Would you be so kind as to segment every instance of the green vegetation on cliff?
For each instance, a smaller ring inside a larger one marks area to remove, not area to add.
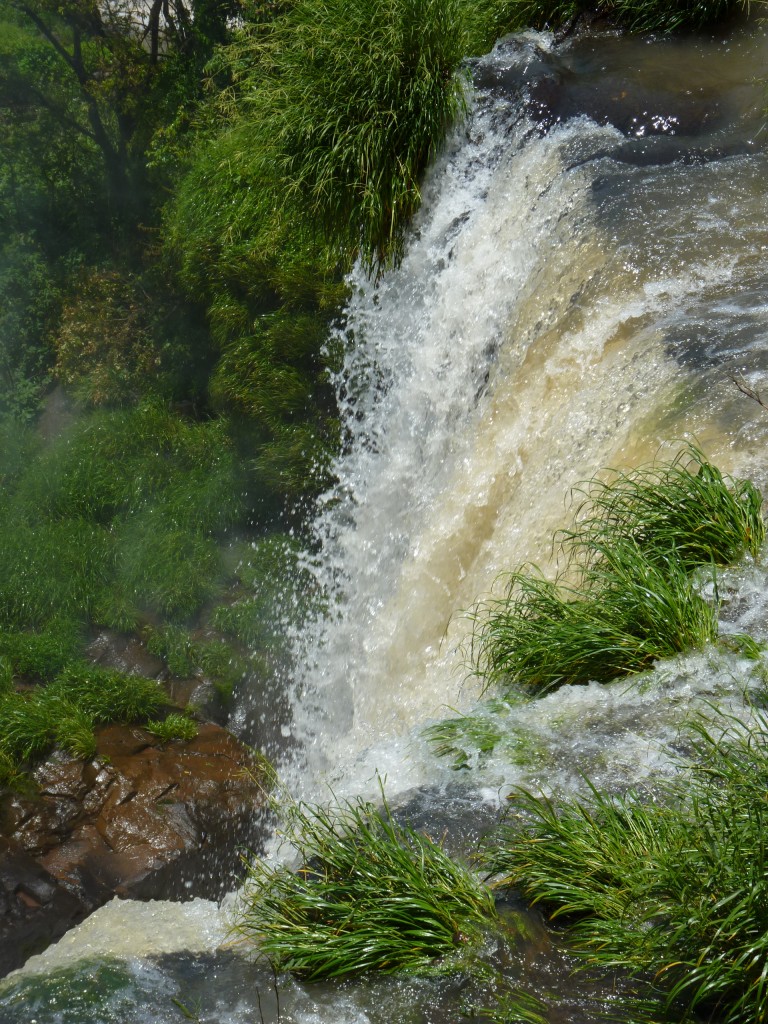
[[[510,0],[269,0],[189,0],[128,10],[78,0],[0,0],[0,527],[0,650],[11,681],[44,683],[82,658],[95,629],[140,632],[170,665],[213,678],[224,692],[241,678],[249,646],[261,648],[252,666],[284,657],[274,639],[299,604],[279,597],[283,580],[299,578],[285,549],[278,567],[252,570],[275,537],[298,536],[313,497],[327,487],[342,440],[331,379],[341,358],[332,334],[346,295],[345,275],[358,258],[373,275],[400,261],[425,170],[450,129],[465,113],[469,92],[464,56],[485,51],[499,34],[524,24],[565,24],[584,8],[581,4],[534,5]],[[668,28],[724,17],[736,5],[723,2],[642,6],[616,1],[597,8],[630,28]]]

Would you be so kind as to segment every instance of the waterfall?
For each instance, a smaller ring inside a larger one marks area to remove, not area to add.
[[[328,611],[294,636],[297,670],[290,694],[299,753],[280,773],[293,795],[311,800],[376,794],[380,775],[392,800],[407,801],[448,828],[447,818],[485,805],[490,815],[518,783],[560,793],[577,791],[586,772],[600,786],[622,787],[668,769],[684,715],[709,700],[740,714],[750,667],[738,659],[701,652],[663,664],[641,681],[568,688],[507,712],[507,750],[459,774],[435,755],[422,735],[425,724],[475,707],[481,687],[467,670],[468,609],[493,590],[500,573],[530,561],[554,570],[553,533],[566,524],[571,490],[606,467],[628,468],[675,451],[683,439],[695,439],[722,469],[768,485],[768,415],[736,391],[727,374],[738,370],[759,390],[768,376],[766,246],[768,158],[764,150],[762,88],[751,76],[768,58],[765,34],[752,24],[724,40],[656,42],[590,34],[557,47],[547,35],[531,33],[501,40],[491,54],[474,62],[472,111],[430,170],[402,265],[376,282],[353,273],[348,307],[332,341],[346,353],[336,381],[345,441],[335,469],[338,483],[320,502],[308,564],[328,598]],[[179,1021],[172,994],[198,992],[204,1020],[241,1024],[258,1019],[246,969],[234,953],[220,951],[227,913],[202,900],[184,906],[109,904],[0,990],[11,993],[7,1022]],[[443,993],[418,982],[372,981],[359,989],[286,985],[280,1019],[301,1024],[375,1023]],[[768,637],[768,589],[763,566],[737,568],[727,577],[729,627]],[[112,1001],[90,1010],[73,995],[101,956],[115,960]],[[24,988],[25,980],[65,965],[81,965],[60,990]],[[265,1020],[276,1013],[273,996],[265,990]]]

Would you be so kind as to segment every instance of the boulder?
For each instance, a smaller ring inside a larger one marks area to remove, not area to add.
[[[263,829],[266,777],[262,760],[225,730],[213,724],[203,724],[196,739],[163,744],[142,728],[113,725],[99,731],[97,757],[85,763],[57,752],[33,772],[38,791],[34,796],[12,794],[4,801],[2,827],[6,845],[0,848],[0,876],[6,905],[0,904],[9,963],[4,963],[5,971],[22,964],[33,941],[13,942],[11,935],[39,926],[51,942],[88,913],[114,896],[139,899],[188,899],[199,896],[217,899],[233,888],[240,874],[240,851],[259,847]],[[32,876],[42,880],[35,891],[26,879]]]
[[[30,956],[40,952],[86,916],[89,910],[84,903],[68,891],[16,842],[0,836],[0,977],[22,964]]]

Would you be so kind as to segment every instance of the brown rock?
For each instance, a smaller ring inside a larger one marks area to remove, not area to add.
[[[0,836],[0,976],[21,965],[29,956],[41,951],[87,915],[88,908],[39,865],[19,844]]]
[[[6,801],[3,818],[12,849],[25,857],[56,891],[71,898],[63,903],[64,923],[51,939],[114,895],[141,899],[219,897],[233,887],[240,872],[239,847],[256,847],[260,839],[260,809],[264,807],[263,771],[257,757],[222,728],[206,723],[194,741],[175,741],[164,747],[148,732],[137,727],[109,726],[99,732],[97,758],[86,764],[56,753],[33,773],[40,792],[35,798],[16,795]],[[53,896],[46,903],[27,885],[21,897],[14,895],[18,912],[15,919],[0,902],[2,919],[27,921],[36,915],[50,916]]]

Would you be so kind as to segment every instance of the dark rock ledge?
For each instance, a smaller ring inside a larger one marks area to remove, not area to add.
[[[220,897],[237,883],[240,850],[259,846],[265,802],[265,770],[259,757],[216,724],[203,724],[196,739],[162,746],[152,734],[136,726],[107,726],[99,732],[97,757],[86,763],[57,752],[36,768],[33,777],[37,792],[33,795],[6,794],[0,805],[0,976],[19,966],[115,895],[134,899]]]

